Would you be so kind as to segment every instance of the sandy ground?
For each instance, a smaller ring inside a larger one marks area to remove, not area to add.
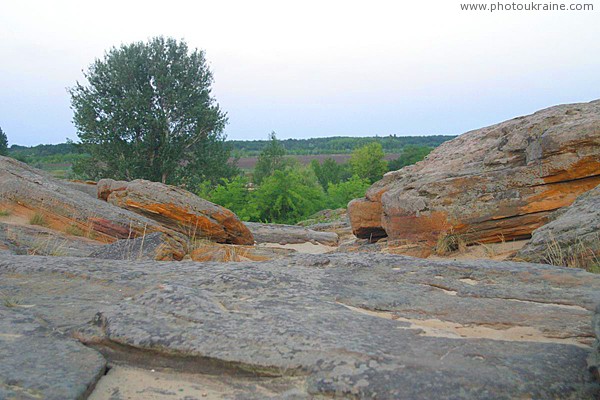
[[[88,400],[185,400],[220,399],[233,398],[243,393],[251,393],[257,398],[275,396],[276,392],[268,388],[274,386],[281,390],[294,392],[296,388],[302,385],[302,378],[257,378],[221,375],[192,374],[170,370],[149,370],[126,366],[116,365],[111,368],[105,376],[101,378]]]

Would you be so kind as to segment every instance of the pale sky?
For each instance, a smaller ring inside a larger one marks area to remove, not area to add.
[[[556,104],[589,101],[600,97],[600,1],[585,1],[594,5],[594,12],[550,11],[461,11],[459,2],[475,0],[411,1],[284,1],[127,1],[3,1],[0,11],[0,127],[7,133],[10,144],[29,145],[64,142],[66,138],[77,139],[67,89],[83,79],[82,71],[113,46],[163,35],[186,40],[190,47],[204,49],[214,75],[213,94],[230,119],[225,132],[230,139],[265,139],[272,130],[281,138],[390,135],[458,134]]]

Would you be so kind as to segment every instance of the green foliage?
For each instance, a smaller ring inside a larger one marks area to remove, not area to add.
[[[367,179],[372,183],[380,179],[387,170],[387,161],[384,160],[384,153],[381,144],[377,142],[372,142],[353,151],[350,163],[353,173],[363,179]]]
[[[1,128],[0,129],[0,155],[6,156],[7,154],[8,156],[8,142],[6,134],[5,134]]]
[[[256,216],[259,221],[274,223],[294,223],[305,218],[322,209],[325,203],[325,196],[315,177],[306,170],[302,171],[287,169],[275,171],[271,176],[266,178],[254,194],[253,198],[256,209]]]
[[[321,163],[317,160],[311,160],[310,166],[324,190],[327,190],[330,184],[336,184],[349,179],[352,175],[348,164],[339,164],[331,158],[327,158]]]
[[[286,149],[276,137],[275,131],[269,135],[269,143],[262,151],[259,156],[254,172],[254,182],[259,185],[265,178],[272,175],[275,171],[282,170],[286,167],[286,161],[284,157],[286,153]]]
[[[425,146],[407,145],[402,151],[401,155],[396,159],[389,162],[389,170],[392,171],[398,170],[406,166],[414,164],[419,161],[423,160],[433,149],[432,147]]]
[[[248,188],[248,181],[244,176],[239,176],[230,180],[223,179],[221,183],[208,193],[204,190],[204,195],[200,193],[201,196],[234,212],[240,219],[248,221],[253,219],[256,215],[255,204],[251,197],[251,193]]]
[[[357,198],[364,197],[366,192],[370,185],[370,181],[368,179],[364,179],[354,174],[349,180],[335,184],[330,184],[328,188],[328,192],[327,207],[332,209],[345,208],[350,200]]]
[[[81,153],[88,154],[89,158],[77,160],[74,170],[78,173],[93,178],[108,177],[127,180],[142,178],[166,183],[193,186],[207,180],[214,182],[234,174],[236,170],[228,163],[230,148],[225,145],[223,131],[227,118],[211,95],[212,74],[208,67],[203,51],[194,50],[190,52],[186,43],[169,38],[158,37],[145,42],[138,42],[110,49],[102,59],[97,59],[84,74],[89,84],[83,85],[78,82],[70,91],[75,124],[81,144],[77,145]]]

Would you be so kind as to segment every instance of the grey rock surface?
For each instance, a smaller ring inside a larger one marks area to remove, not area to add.
[[[286,389],[263,398],[318,398],[481,399],[533,398],[538,399],[594,399],[600,392],[588,369],[588,358],[595,335],[590,322],[596,305],[600,302],[600,276],[578,270],[534,264],[484,261],[468,262],[444,262],[381,254],[331,254],[323,255],[294,255],[285,259],[259,263],[130,262],[59,257],[8,256],[0,258],[0,291],[11,296],[22,295],[24,303],[36,305],[28,310],[62,333],[73,333],[85,343],[101,351],[106,357],[131,363],[140,362],[202,372],[227,371],[232,374],[248,374],[266,379],[293,376],[302,378],[295,390]],[[0,339],[0,348],[8,345]]]
[[[0,307],[0,399],[18,399],[27,400],[42,399],[53,400],[82,399],[87,397],[98,380],[104,373],[106,362],[100,353],[83,345],[74,339],[63,336],[33,311],[34,305],[26,304],[17,304],[6,307],[7,299]]]
[[[65,180],[60,182],[65,186],[70,188],[84,193],[88,195],[93,198],[97,198],[97,186],[95,182],[85,182],[79,181]]]
[[[588,359],[588,363],[590,371],[597,380],[600,380],[600,306],[600,305],[596,308],[592,323],[593,329],[596,335],[596,339],[594,343],[592,351]]]
[[[521,250],[517,256],[527,261],[552,263],[553,254],[558,252],[563,254],[567,257],[579,254],[584,257],[596,258],[600,261],[600,185],[594,189],[578,197],[572,205],[560,209],[550,216],[551,222],[535,230],[530,241]]]
[[[337,234],[333,232],[321,232],[299,226],[279,224],[267,224],[252,222],[244,222],[251,232],[256,243],[277,243],[281,244],[318,243],[329,246],[337,246],[339,239]]]

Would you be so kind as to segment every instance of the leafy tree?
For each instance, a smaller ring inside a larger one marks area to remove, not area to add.
[[[398,170],[406,166],[411,165],[415,163],[424,159],[432,150],[432,148],[427,146],[408,145],[403,148],[401,155],[396,159],[389,162],[389,170],[392,171]]]
[[[215,182],[222,177],[230,177],[236,170],[228,162],[230,151],[224,143],[223,129],[227,121],[226,114],[221,110],[211,94],[212,74],[208,67],[203,50],[190,51],[186,43],[169,38],[157,37],[145,42],[138,42],[110,49],[102,59],[96,59],[85,74],[88,85],[78,83],[70,90],[74,121],[80,141],[80,151],[89,154],[89,158],[77,163],[74,171],[87,174],[90,178],[109,177],[120,179],[144,178],[165,183],[195,185],[204,180]]]
[[[0,155],[4,155],[4,156],[8,155],[8,142],[6,134],[5,134],[1,128],[0,129]]]
[[[284,170],[277,170],[270,176],[265,178],[261,185],[254,194],[253,199],[256,208],[258,221],[274,223],[295,223],[322,209],[324,205],[324,193],[314,177],[305,171],[293,170],[289,168]]]
[[[239,176],[231,180],[223,179],[221,184],[212,189],[207,196],[201,196],[232,211],[241,219],[247,221],[256,218],[255,202],[252,201],[251,193],[248,189],[248,181],[244,176]]]
[[[348,164],[338,164],[335,160],[328,156],[322,163],[315,159],[311,161],[310,166],[324,190],[327,190],[329,184],[337,184],[350,178],[351,172]]]
[[[284,157],[286,153],[285,147],[281,143],[276,137],[276,133],[272,131],[269,137],[269,142],[261,152],[256,163],[254,173],[254,182],[259,184],[267,177],[272,175],[275,171],[282,170],[286,167],[286,161]]]
[[[380,179],[387,170],[387,162],[384,158],[384,152],[381,144],[377,142],[372,142],[362,147],[355,149],[352,154],[350,161],[353,173],[363,179],[368,179],[371,183]]]
[[[366,192],[370,185],[370,181],[368,179],[364,179],[354,174],[349,180],[335,184],[333,183],[328,186],[328,196],[327,203],[328,207],[333,209],[340,208],[344,208],[347,206],[348,202],[355,198],[364,197]]]

